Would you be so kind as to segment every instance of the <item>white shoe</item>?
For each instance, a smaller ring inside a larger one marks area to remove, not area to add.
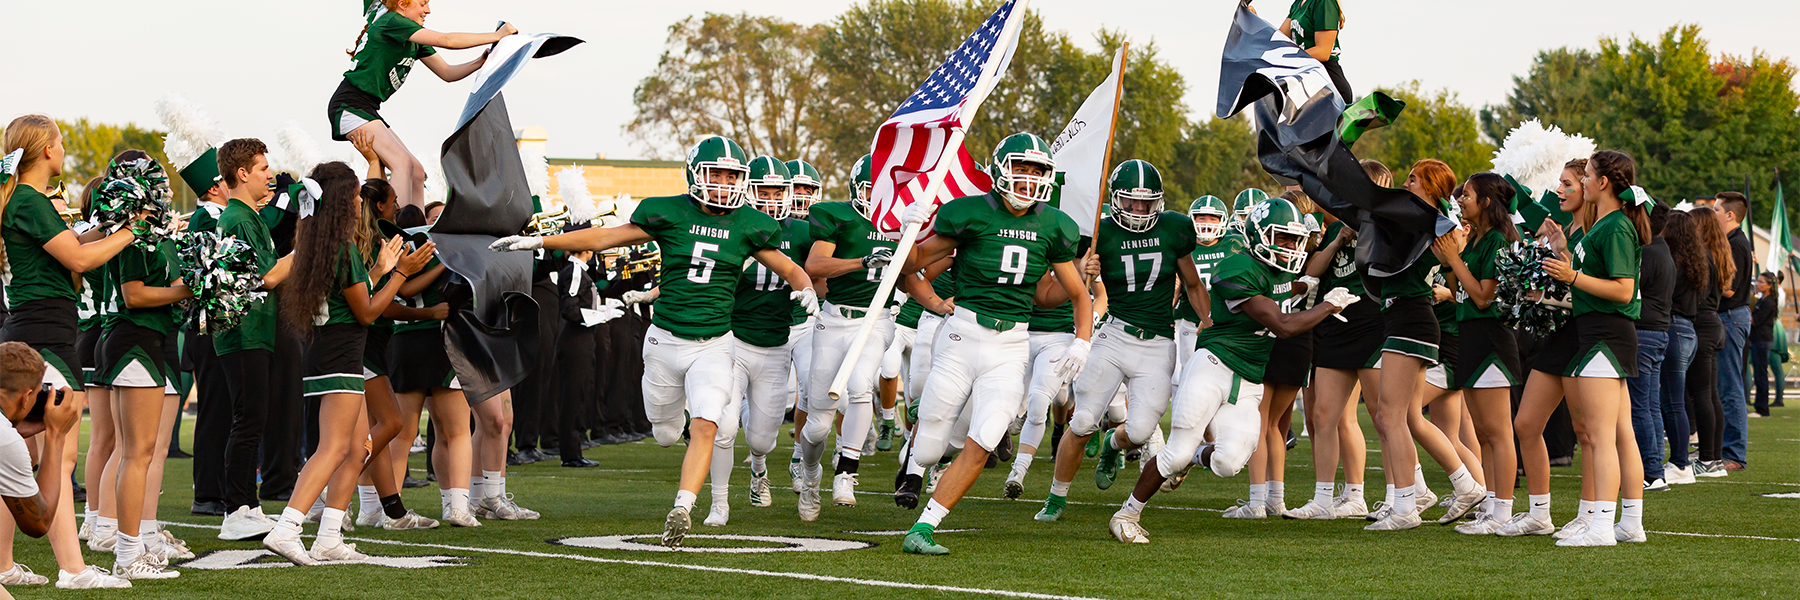
[[[173,550],[174,554],[167,557],[173,559],[185,560],[195,558],[195,554],[189,549],[187,543],[177,537],[165,529],[159,532],[159,536],[162,540],[158,545],[159,547]]]
[[[877,452],[876,443],[879,437],[878,431],[874,424],[880,419],[872,420],[871,426],[866,436],[864,444],[860,451],[862,457],[867,457],[874,456]]]
[[[155,557],[164,565],[173,560],[193,559],[195,555],[183,546],[176,546],[169,543],[159,535],[150,535],[144,543],[144,553]]]
[[[1664,464],[1665,482],[1671,485],[1693,484],[1697,481],[1691,466],[1687,468],[1678,468],[1670,464]]]
[[[1587,529],[1588,519],[1586,515],[1581,515],[1570,521],[1564,525],[1552,535],[1555,539],[1560,540],[1581,534]]]
[[[1140,457],[1138,461],[1141,473],[1146,465],[1150,462],[1149,459],[1159,454],[1166,444],[1161,426],[1157,425],[1155,429],[1140,453]]]
[[[90,540],[90,528],[93,520],[84,519],[78,531],[78,541],[86,542]]]
[[[7,586],[42,585],[48,583],[48,578],[37,574],[21,563],[15,563],[14,568],[0,573],[0,585]]]
[[[1182,484],[1188,476],[1194,465],[1190,462],[1189,466],[1172,476],[1165,479],[1163,483],[1159,489],[1164,492],[1171,492],[1177,490]]]
[[[1473,535],[1492,535],[1504,524],[1490,514],[1485,514],[1475,520],[1457,525],[1453,528],[1458,534]]]
[[[339,562],[368,560],[369,556],[357,551],[355,544],[342,542],[326,547],[322,547],[316,541],[309,554],[312,558],[320,562]]]
[[[308,511],[302,521],[302,525],[309,524],[317,524],[321,522],[325,505],[323,501],[323,493],[321,496]]]
[[[1009,472],[1008,476],[1004,482],[1002,492],[1004,498],[1011,499],[1017,499],[1022,495],[1024,488],[1024,480],[1029,468],[1019,463],[1014,463]]]
[[[749,504],[754,507],[772,507],[771,483],[766,473],[758,474],[753,472],[750,486],[749,499]]]
[[[798,461],[791,461],[788,468],[792,482],[790,489],[796,494],[800,494],[804,484],[802,472],[802,463]]]
[[[1418,527],[1423,523],[1418,510],[1414,511],[1392,511],[1386,518],[1366,526],[1364,529],[1368,531],[1391,531],[1411,529]]]
[[[1437,504],[1439,500],[1438,496],[1428,490],[1421,493],[1416,494],[1415,498],[1418,510],[1416,511],[1421,513],[1425,510]]]
[[[141,554],[128,565],[120,565],[116,563],[112,572],[115,577],[127,580],[177,579],[181,574],[176,571],[166,569],[165,564],[149,553]]]
[[[814,470],[810,477],[802,478],[799,482],[799,497],[797,501],[797,511],[801,520],[807,522],[815,521],[819,516],[821,507],[820,500],[820,487],[823,467],[822,465]]]
[[[481,523],[468,511],[464,510],[453,509],[444,513],[442,521],[456,527],[480,527]]]
[[[132,584],[128,580],[115,576],[105,569],[88,564],[80,573],[72,574],[59,570],[56,587],[60,589],[116,589],[131,588]]]
[[[1267,517],[1267,503],[1253,503],[1243,500],[1239,500],[1237,505],[1232,508],[1225,510],[1223,514],[1223,518],[1240,519],[1261,519]]]
[[[116,546],[118,530],[116,526],[95,525],[90,531],[90,536],[87,542],[88,549],[98,552],[113,552]]]
[[[267,549],[299,566],[310,566],[318,563],[308,552],[305,546],[300,540],[300,531],[289,532],[278,528],[266,534],[262,539],[262,543]]]
[[[1369,510],[1364,500],[1341,496],[1334,498],[1332,508],[1334,518],[1362,518],[1368,516]]]
[[[1129,518],[1115,514],[1110,520],[1109,529],[1115,539],[1121,542],[1131,544],[1146,544],[1150,543],[1147,533],[1141,526],[1138,520]]]
[[[676,506],[671,509],[666,518],[665,529],[661,539],[662,546],[672,548],[679,548],[691,526],[689,511],[686,507]]]
[[[433,529],[439,526],[439,522],[420,515],[414,511],[409,509],[400,519],[387,519],[383,513],[383,521],[382,528],[395,531],[404,530]]]
[[[1644,482],[1643,491],[1665,491],[1669,489],[1668,483],[1663,479],[1659,478],[1651,481]]]
[[[1266,503],[1266,512],[1269,517],[1278,517],[1286,514],[1285,500],[1280,501],[1270,501]]]
[[[939,481],[944,473],[948,468],[948,464],[940,464],[929,467],[927,482],[924,491],[927,494],[934,493]]]
[[[1613,546],[1617,544],[1613,527],[1599,526],[1588,524],[1578,533],[1558,541],[1556,545],[1560,547],[1590,547]]]
[[[1464,493],[1455,494],[1448,500],[1449,504],[1444,514],[1437,520],[1437,524],[1447,524],[1452,523],[1460,519],[1472,509],[1481,504],[1486,498],[1486,490],[1479,486],[1474,486]]]
[[[384,528],[388,519],[384,512],[379,510],[372,513],[361,513],[355,518],[354,523],[357,526],[376,528]]]
[[[1372,522],[1384,519],[1394,511],[1391,504],[1385,501],[1378,501],[1375,506],[1373,511],[1367,512],[1363,515],[1365,519]]]
[[[507,507],[513,514],[517,516],[517,520],[537,520],[541,518],[541,514],[536,511],[522,507],[516,503],[514,495],[510,492],[504,495],[502,499]]]
[[[425,438],[423,435],[416,436],[412,445],[409,449],[409,454],[417,454],[425,452],[427,448]]]
[[[1515,537],[1533,535],[1551,535],[1557,531],[1556,527],[1547,519],[1537,519],[1528,512],[1515,513],[1509,521],[1502,524],[1494,531],[1495,535],[1506,537]]]
[[[835,506],[856,506],[857,502],[855,494],[858,483],[857,473],[841,473],[834,476],[833,497]]]
[[[224,520],[223,525],[217,537],[222,540],[231,541],[243,541],[260,539],[268,534],[275,527],[275,522],[263,514],[260,507],[256,507],[245,505],[228,515]]]
[[[517,511],[518,507],[510,501],[510,493],[506,496],[494,496],[482,499],[477,505],[489,518],[511,521],[522,520],[530,520],[536,518],[535,512],[529,517]]]
[[[1616,523],[1613,529],[1615,542],[1626,543],[1643,543],[1647,541],[1646,531],[1640,526],[1629,528],[1628,529],[1624,523]]]
[[[1282,512],[1282,516],[1289,519],[1308,520],[1328,520],[1336,518],[1331,506],[1313,500],[1297,509]]]
[[[730,511],[728,503],[715,501],[711,504],[708,517],[703,521],[703,525],[711,527],[721,527],[728,524]]]

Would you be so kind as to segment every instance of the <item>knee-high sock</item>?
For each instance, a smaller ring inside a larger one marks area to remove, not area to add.
[[[722,447],[715,445],[710,465],[709,480],[714,499],[728,495],[731,473],[735,458],[734,448],[729,446]]]
[[[838,443],[844,456],[859,459],[861,451],[867,439],[874,414],[874,403],[850,403],[844,412],[844,417],[838,436]]]

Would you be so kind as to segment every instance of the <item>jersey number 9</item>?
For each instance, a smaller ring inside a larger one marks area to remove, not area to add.
[[[1002,257],[998,269],[1005,274],[1011,274],[1010,278],[1003,276],[997,278],[997,282],[1002,284],[1019,285],[1023,284],[1027,267],[1027,251],[1023,246],[1008,245],[1003,247]]]

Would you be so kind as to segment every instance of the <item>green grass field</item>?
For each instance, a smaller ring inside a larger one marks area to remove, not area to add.
[[[1048,448],[1042,451],[1021,501],[999,499],[1004,468],[989,470],[945,522],[939,540],[954,551],[944,558],[903,555],[899,535],[918,515],[892,506],[890,493],[895,453],[865,459],[861,507],[827,506],[818,522],[798,522],[785,473],[786,445],[775,453],[776,506],[760,510],[747,505],[748,470],[734,474],[732,523],[721,529],[703,527],[707,493],[695,511],[695,534],[782,536],[851,541],[844,550],[742,553],[652,551],[671,499],[682,447],[662,449],[649,442],[589,450],[603,467],[578,471],[547,462],[512,469],[508,484],[521,504],[545,514],[536,522],[486,521],[482,528],[403,532],[358,530],[346,535],[368,554],[386,557],[451,557],[391,562],[409,567],[434,562],[456,564],[428,569],[358,564],[295,568],[272,557],[250,559],[261,545],[214,540],[219,519],[189,516],[189,460],[170,460],[162,513],[201,558],[178,566],[179,580],[139,582],[134,590],[91,592],[92,596],[144,598],[694,598],[970,597],[974,596],[1131,598],[1256,597],[1793,597],[1800,594],[1800,499],[1764,497],[1764,493],[1800,493],[1800,408],[1783,408],[1771,418],[1751,420],[1750,470],[1650,495],[1646,515],[1649,543],[1594,549],[1556,548],[1547,536],[1522,539],[1472,538],[1429,523],[1414,531],[1376,534],[1362,531],[1363,521],[1225,520],[1217,513],[1247,494],[1244,475],[1226,481],[1198,471],[1180,491],[1159,495],[1143,519],[1155,543],[1130,547],[1111,540],[1105,523],[1131,485],[1123,483],[1103,492],[1079,478],[1063,522],[1045,524],[1031,520],[1049,484]],[[1309,498],[1311,473],[1308,441],[1289,454],[1290,508]],[[1556,523],[1565,522],[1576,510],[1578,470],[1559,467],[1554,482]],[[638,549],[603,550],[557,544],[566,537],[644,535]],[[17,560],[55,578],[47,543],[20,537]],[[434,487],[406,491],[408,505],[436,517],[439,494]],[[689,548],[771,548],[775,543],[690,538]],[[18,597],[82,596],[46,587],[10,589]],[[1369,498],[1378,501],[1384,484],[1377,469],[1368,478]],[[1426,466],[1434,492],[1449,489],[1442,471]],[[200,569],[201,564],[237,565],[248,560],[267,568]],[[111,554],[88,553],[88,561],[110,567]],[[1121,479],[1135,477],[1135,463]]]

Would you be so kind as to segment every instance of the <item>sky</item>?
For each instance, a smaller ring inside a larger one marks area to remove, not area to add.
[[[173,2],[81,0],[73,2],[19,2],[4,11],[9,27],[0,44],[15,77],[0,90],[0,119],[37,111],[62,119],[80,118],[160,128],[152,106],[164,94],[177,92],[206,109],[231,137],[272,138],[285,121],[298,121],[331,157],[353,158],[349,144],[329,141],[325,105],[349,63],[347,53],[361,28],[360,0],[181,0]],[[1347,20],[1340,34],[1345,74],[1356,92],[1418,80],[1425,90],[1448,89],[1473,106],[1501,102],[1539,50],[1565,46],[1597,48],[1601,36],[1653,38],[1674,24],[1697,23],[1714,53],[1746,55],[1756,50],[1800,63],[1800,4],[1790,0],[1675,1],[1671,0],[1340,0]],[[435,0],[425,26],[440,31],[489,31],[503,19],[528,32],[552,32],[584,38],[587,43],[559,56],[534,61],[505,91],[514,127],[539,125],[549,130],[548,155],[557,158],[658,158],[632,142],[622,127],[633,115],[632,90],[657,65],[669,25],[692,14],[745,12],[809,24],[827,22],[853,3],[848,0]],[[1097,48],[1093,34],[1101,28],[1123,30],[1136,45],[1150,43],[1186,78],[1190,115],[1206,116],[1215,104],[1220,53],[1235,2],[1231,0],[1030,0],[1049,28],[1065,32],[1085,48]],[[470,81],[446,83],[419,67],[381,112],[420,160],[432,166],[470,88]],[[1253,6],[1273,20],[1286,13],[1290,0],[1256,0]],[[473,59],[479,50],[444,52],[453,63]],[[32,57],[40,57],[41,74],[21,76]]]

